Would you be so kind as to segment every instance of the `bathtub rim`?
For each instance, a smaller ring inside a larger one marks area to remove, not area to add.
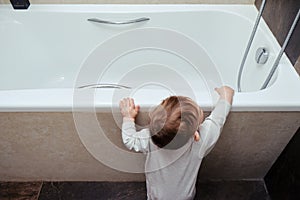
[[[0,92],[0,99],[7,97],[7,101],[0,101],[0,112],[74,112],[73,107],[73,89],[64,89],[48,89],[18,90],[4,91]],[[235,112],[300,112],[300,102],[295,94],[294,98],[289,100],[285,98],[287,96],[281,96],[284,98],[276,99],[266,91],[259,91],[261,92],[243,93],[236,93],[233,102],[232,108],[231,110]],[[112,91],[114,90],[98,91],[96,95],[100,95],[106,99],[99,101],[95,100],[96,110],[98,112],[110,112],[114,109],[118,109],[118,104],[111,104]],[[212,111],[213,107],[216,102],[212,102],[208,99],[204,99],[197,102],[204,111]],[[146,103],[139,103],[141,107],[141,111],[145,111],[159,102],[155,101],[149,101]],[[91,107],[87,105],[82,105],[76,109],[76,112],[90,112]],[[267,94],[264,100],[259,97],[265,93]],[[36,99],[42,96],[38,101]]]
[[[105,13],[108,12],[112,13],[117,12],[137,12],[135,13],[144,12],[153,12],[153,11],[157,12],[180,11],[196,11],[205,9],[206,10],[212,7],[217,10],[224,7],[227,9],[234,11],[238,10],[238,8],[243,7],[253,7],[257,9],[254,4],[210,4],[206,3],[202,4],[190,4],[186,3],[176,4],[121,4],[64,4],[32,4],[26,9],[20,9],[14,10],[11,4],[7,4],[3,3],[5,4],[0,4],[0,10],[13,10],[17,12],[29,12],[29,11],[33,12],[44,11],[42,12],[49,11],[56,11],[63,12],[61,11],[70,12],[97,12],[101,9],[105,8],[108,9],[113,9],[111,10],[100,10]],[[137,10],[137,8],[142,8],[142,10]],[[251,13],[250,16],[252,16],[251,10],[248,14]]]
[[[263,90],[252,92],[244,92],[240,93],[236,92],[233,100],[232,111],[239,112],[249,112],[254,111],[263,112],[274,111],[278,112],[293,111],[300,112],[300,93],[295,92],[300,90],[300,84],[296,85],[292,85],[291,82],[284,82],[283,77],[295,72],[295,76],[291,77],[296,82],[300,82],[299,78],[296,74],[295,70],[286,66],[286,63],[281,63],[279,66],[278,76],[280,76],[274,84]],[[15,90],[4,90],[0,91],[0,112],[73,112],[73,96],[74,88],[52,88],[50,89],[37,89]],[[95,107],[97,112],[110,112],[118,107],[117,103],[112,105],[111,100],[113,96],[114,89],[101,89],[96,91],[95,98],[96,98]],[[216,101],[214,102],[209,99],[204,99],[197,102],[203,109],[205,111],[211,111]],[[148,100],[143,103],[138,102],[144,111],[160,102]],[[90,111],[90,106],[82,105],[76,109],[83,112]],[[286,89],[287,88],[293,88],[294,93]]]

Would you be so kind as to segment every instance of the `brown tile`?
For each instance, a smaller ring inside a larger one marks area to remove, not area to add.
[[[196,189],[197,191],[194,200],[214,200],[212,199],[221,200],[240,200],[244,199],[251,200],[269,200],[269,197],[265,188],[263,180],[247,181],[236,180],[236,181],[213,180],[208,181],[201,181],[196,184]]]
[[[42,183],[43,182],[0,182],[0,199],[3,200],[37,200],[41,189]]]
[[[85,147],[81,141],[78,134],[73,120],[72,113],[18,113],[0,113],[0,125],[1,129],[0,140],[0,181],[24,181],[45,180],[49,181],[53,180],[60,181],[75,180],[86,181],[125,181],[140,181],[144,180],[144,174],[132,174],[118,171],[106,166],[92,156]],[[111,114],[101,114],[100,116],[103,120],[100,124],[104,126],[104,131],[107,131],[108,138],[115,144],[123,148],[120,137],[120,129],[112,119]],[[91,141],[98,142],[98,138],[94,139],[92,134]],[[109,156],[112,154],[101,147],[103,152],[107,152]],[[87,133],[90,130],[88,125]],[[85,122],[89,125],[89,121]]]
[[[121,200],[137,200],[146,199],[146,187],[145,182],[45,182],[43,186],[39,199],[40,200],[65,199],[70,200],[99,199],[104,200],[108,199]],[[213,181],[197,182],[196,187],[196,195],[195,200],[199,199],[204,200],[220,199],[225,200],[239,200],[243,199],[254,200],[264,200],[268,199],[268,195],[265,189],[263,180],[258,180],[254,181]]]
[[[0,113],[0,125],[1,129],[0,140],[0,181],[24,181],[37,180],[60,181],[145,181],[144,174],[121,172],[104,165],[90,154],[82,143],[77,133],[71,113]],[[221,179],[262,178],[274,162],[298,128],[300,123],[300,112],[232,112],[229,116],[220,138],[214,149],[204,160],[200,172],[200,177],[210,179]],[[99,113],[97,117],[108,139],[119,149],[125,149],[121,139],[120,122],[120,116],[114,120],[112,114]],[[115,159],[115,154],[100,146],[102,152],[118,161],[129,166],[131,162]],[[140,154],[131,161],[136,166],[144,167],[144,161]],[[91,135],[90,140],[91,144],[97,145],[98,141],[105,145],[109,142],[99,140]],[[89,135],[93,127],[89,125],[89,121],[83,121],[87,125],[85,134]],[[146,114],[136,121],[144,125],[142,118],[147,119]]]
[[[292,24],[295,17],[299,9],[300,5],[299,0],[276,0],[270,1],[270,0],[266,2],[265,8],[263,12],[263,17],[266,22],[276,38],[281,45],[282,45]],[[293,65],[299,56],[300,52],[300,23],[298,23],[293,33],[287,46],[285,51],[287,54]],[[259,8],[261,4],[262,0],[256,0],[255,5]]]
[[[231,112],[224,127],[221,135],[215,147],[207,157],[203,160],[200,172],[200,178],[205,179],[233,179],[255,179],[264,177],[265,175],[298,128],[300,123],[300,112],[289,113],[263,112],[240,113],[236,112]]]
[[[299,56],[294,66],[296,70],[300,77],[300,56]]]
[[[146,199],[146,187],[145,182],[44,182],[39,198],[39,200],[51,200],[55,199],[70,200],[87,200],[85,199],[94,200],[94,199],[103,200],[111,199],[118,200],[139,200]]]

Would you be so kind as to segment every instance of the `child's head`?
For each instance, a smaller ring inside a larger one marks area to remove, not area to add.
[[[200,124],[203,120],[203,112],[197,104],[191,99],[187,97],[179,96],[171,96],[166,99],[150,113],[150,126],[151,138],[154,144],[161,148],[164,147],[170,149],[176,149],[182,147],[190,138],[194,136]]]

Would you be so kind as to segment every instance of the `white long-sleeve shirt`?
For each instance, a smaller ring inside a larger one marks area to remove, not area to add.
[[[165,200],[174,200],[193,199],[195,195],[196,191],[195,187],[198,171],[202,161],[203,157],[207,155],[212,149],[216,143],[218,139],[227,116],[230,110],[231,106],[226,100],[221,99],[217,103],[214,109],[211,113],[199,127],[200,137],[200,141],[194,141],[193,136],[182,148],[175,150],[171,150],[157,147],[151,140],[149,129],[143,129],[140,131],[136,131],[135,125],[134,121],[124,120],[122,126],[122,136],[123,142],[128,149],[133,149],[138,152],[142,152],[147,154],[145,168],[147,191],[147,198],[150,200],[154,199]]]

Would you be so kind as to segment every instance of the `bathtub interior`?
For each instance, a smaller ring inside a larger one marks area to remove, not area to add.
[[[118,12],[72,11],[71,5],[68,10],[57,11],[45,8],[41,9],[36,5],[36,9],[29,10],[29,12],[20,12],[5,8],[0,14],[1,34],[0,42],[2,46],[0,50],[0,72],[1,76],[0,83],[0,90],[60,88],[73,88],[78,78],[78,74],[83,64],[97,47],[114,36],[133,29],[153,27],[172,30],[184,35],[197,43],[205,52],[214,65],[204,67],[215,67],[220,75],[223,83],[236,88],[237,73],[252,27],[256,12],[255,8],[251,6],[241,6],[240,10],[245,11],[245,17],[232,8],[226,11],[220,7],[214,7],[197,11],[177,11],[157,12],[153,11],[139,12]],[[153,50],[143,49],[128,54],[111,66],[118,68],[118,73],[107,73],[102,78],[100,73],[98,82],[119,83],[120,77],[131,72],[134,67],[145,64],[154,63],[166,63],[170,71],[176,71],[195,88],[199,90],[206,90],[208,86],[219,84],[212,80],[203,80],[206,74],[200,77],[190,69],[194,67],[181,58],[157,49]],[[275,59],[275,55],[278,50],[278,45],[263,21],[256,35],[244,69],[242,80],[242,88],[244,92],[258,91],[266,77]],[[89,18],[96,18],[120,21],[127,19],[133,19],[140,17],[150,17],[150,22],[119,26],[104,25],[86,21]],[[270,52],[270,56],[266,64],[262,65],[256,64],[254,58],[257,47],[266,47]],[[141,73],[125,84],[136,87],[136,83],[142,80],[149,80],[149,73]],[[174,88],[185,90],[178,80],[171,83]],[[164,69],[155,74],[163,79],[164,75],[169,74],[168,70]],[[111,47],[111,51],[129,42],[133,43],[136,41],[124,41],[124,43]],[[204,63],[196,67],[201,73]],[[276,73],[271,83],[275,82],[277,74]],[[90,83],[89,76],[85,83]],[[144,37],[140,35],[136,37]]]
[[[44,112],[65,111],[69,112],[73,110],[74,105],[84,109],[93,107],[102,111],[108,111],[112,107],[117,107],[119,99],[128,95],[133,97],[139,101],[141,106],[148,108],[158,103],[166,97],[174,94],[188,96],[197,101],[205,110],[210,111],[219,96],[213,91],[214,87],[226,84],[237,90],[237,80],[238,70],[258,11],[254,5],[127,5],[32,5],[28,11],[17,11],[8,6],[0,5],[0,41],[1,45],[0,52],[0,110],[5,112],[14,111]],[[299,110],[299,94],[290,92],[287,88],[300,89],[299,77],[286,56],[282,57],[277,71],[268,87],[263,90],[259,90],[265,79],[280,49],[279,45],[264,21],[262,20],[254,40],[245,65],[242,77],[242,92],[235,94],[232,111],[294,111]],[[149,17],[150,21],[119,26],[91,22],[86,19],[93,18],[116,21],[123,21],[135,19],[141,17]],[[255,63],[255,50],[260,47],[264,47],[269,50],[270,56],[266,64],[260,65]],[[98,83],[127,85],[130,89],[102,88],[86,88],[79,91],[78,87]],[[151,30],[161,30],[161,34],[151,35]],[[131,38],[122,40],[123,36],[132,32]],[[91,70],[84,71],[88,62],[92,66]],[[169,35],[164,34],[169,31]]]

